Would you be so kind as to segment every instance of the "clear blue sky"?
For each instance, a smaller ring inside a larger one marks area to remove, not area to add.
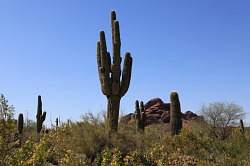
[[[110,10],[116,10],[120,22],[122,43],[122,54],[129,50],[134,58],[132,78],[128,93],[122,98],[121,109],[125,114],[134,110],[134,101],[138,99],[146,101],[151,98],[158,97],[162,98],[165,102],[169,101],[169,94],[173,89],[179,92],[183,111],[191,110],[197,113],[202,104],[217,101],[233,101],[244,107],[245,112],[250,111],[250,79],[249,75],[250,69],[250,1],[246,0],[179,0],[155,0],[139,1],[129,0],[123,1],[111,0],[107,1],[91,0],[1,0],[0,8],[0,92],[6,95],[10,103],[14,105],[17,113],[29,111],[29,118],[35,119],[37,95],[42,94],[44,107],[48,114],[47,121],[60,115],[63,120],[70,118],[76,120],[83,114],[87,112],[98,113],[106,108],[106,98],[101,93],[96,64],[96,43],[99,31],[105,30],[110,47]],[[246,119],[250,122],[250,116]]]

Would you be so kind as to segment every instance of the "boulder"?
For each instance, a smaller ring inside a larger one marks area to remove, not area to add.
[[[186,111],[183,115],[182,113],[182,118],[188,120],[190,120],[198,117],[198,115],[190,111]]]

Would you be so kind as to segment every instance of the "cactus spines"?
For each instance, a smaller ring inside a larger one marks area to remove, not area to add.
[[[245,130],[243,121],[244,120],[240,119],[240,130],[243,135],[245,131]]]
[[[107,50],[106,40],[104,31],[100,31],[100,38],[97,44],[97,61],[99,77],[101,85],[102,94],[106,95],[108,102],[107,110],[108,128],[109,133],[116,132],[118,127],[119,110],[121,97],[125,95],[128,90],[130,82],[131,77],[132,65],[132,58],[130,53],[126,53],[123,66],[123,70],[121,73],[121,63],[122,59],[120,55],[121,44],[120,35],[119,23],[116,19],[116,15],[115,11],[112,11],[111,14],[112,41],[113,50],[112,63],[110,54]]]
[[[43,123],[45,120],[46,116],[46,112],[43,112],[42,109],[42,102],[40,94],[38,97],[38,102],[37,113],[36,117],[37,121],[37,133],[40,133],[42,129]]]
[[[141,101],[139,106],[139,102],[140,101],[136,100],[135,104],[135,108],[136,116],[135,114],[136,122],[136,131],[139,132],[143,132],[145,127],[145,121],[146,119],[145,114],[144,103]]]
[[[178,94],[177,92],[172,92],[170,96],[170,121],[171,131],[171,135],[176,135],[180,132],[182,127],[181,108],[179,99]]]

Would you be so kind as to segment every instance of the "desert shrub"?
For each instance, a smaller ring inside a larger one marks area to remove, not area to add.
[[[110,165],[114,166],[119,165],[130,166],[137,165],[146,166],[191,165],[209,165],[214,166],[229,165],[249,165],[250,161],[250,132],[247,128],[243,134],[238,127],[232,128],[231,134],[228,138],[223,140],[210,135],[210,131],[206,130],[206,124],[199,121],[190,122],[188,127],[182,129],[181,133],[175,136],[171,136],[165,123],[147,126],[144,133],[136,133],[135,124],[121,125],[119,127],[118,133],[110,137],[106,134],[105,127],[105,121],[102,117],[94,116],[91,114],[87,114],[82,117],[81,121],[62,124],[59,127],[50,129],[48,134],[42,134],[40,142],[36,142],[31,136],[23,144],[21,148],[15,147],[15,141],[11,142],[13,147],[5,156],[4,159],[0,165],[17,165],[28,166],[33,165],[42,166],[50,163],[56,165],[78,166],[91,165],[103,166]],[[7,146],[0,134],[0,147]],[[1,158],[4,154],[0,154]]]
[[[135,165],[142,166],[150,166],[155,165],[154,161],[153,161],[149,158],[148,158],[146,153],[144,153],[140,152],[136,150],[134,151],[133,151],[128,154],[124,157],[124,165],[129,166]]]
[[[49,149],[50,147],[46,138],[44,137],[42,138],[39,144],[34,143],[36,142],[30,141],[30,140],[25,142],[21,148],[17,149],[16,150],[13,154],[10,155],[6,163],[5,163],[6,165],[25,166],[30,166],[35,165],[40,166],[45,165],[47,159],[49,154]]]
[[[105,125],[103,121],[98,117],[95,117],[91,114],[87,114],[83,116],[81,121],[77,122],[72,122],[69,126],[68,124],[64,124],[56,130],[59,134],[60,132],[60,136],[65,138],[65,144],[67,144],[67,148],[72,150],[74,153],[79,154],[83,158],[84,158],[90,162],[93,162],[94,160],[97,156],[97,154],[101,153],[108,141],[107,140],[107,136],[105,132]]]
[[[46,134],[41,137],[40,142],[36,142],[31,140],[26,141],[22,146],[21,148],[17,148],[13,153],[8,156],[8,158],[3,165],[24,166],[41,166],[48,165],[48,162],[49,163],[57,165],[75,165],[84,164],[84,160],[82,160],[75,154],[70,150],[65,148],[66,147],[64,144],[63,140],[59,139],[56,132],[51,132],[50,134]]]

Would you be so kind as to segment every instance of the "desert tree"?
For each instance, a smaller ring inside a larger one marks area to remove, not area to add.
[[[7,133],[11,133],[10,131],[14,130],[15,126],[14,117],[13,118],[15,110],[15,109],[13,105],[9,105],[8,101],[4,95],[2,93],[0,96],[0,132],[1,136],[6,137],[4,136],[10,135]]]
[[[15,110],[13,105],[9,105],[8,102],[8,101],[4,95],[2,93],[0,96],[0,119],[6,121],[13,118],[14,113],[14,109]]]
[[[242,107],[232,102],[231,103],[221,102],[215,102],[207,105],[203,105],[201,109],[201,114],[203,115],[204,119],[209,125],[210,130],[211,134],[222,139],[225,139],[230,135],[231,127],[234,126],[238,125],[241,118],[242,119],[243,118],[245,114]]]

